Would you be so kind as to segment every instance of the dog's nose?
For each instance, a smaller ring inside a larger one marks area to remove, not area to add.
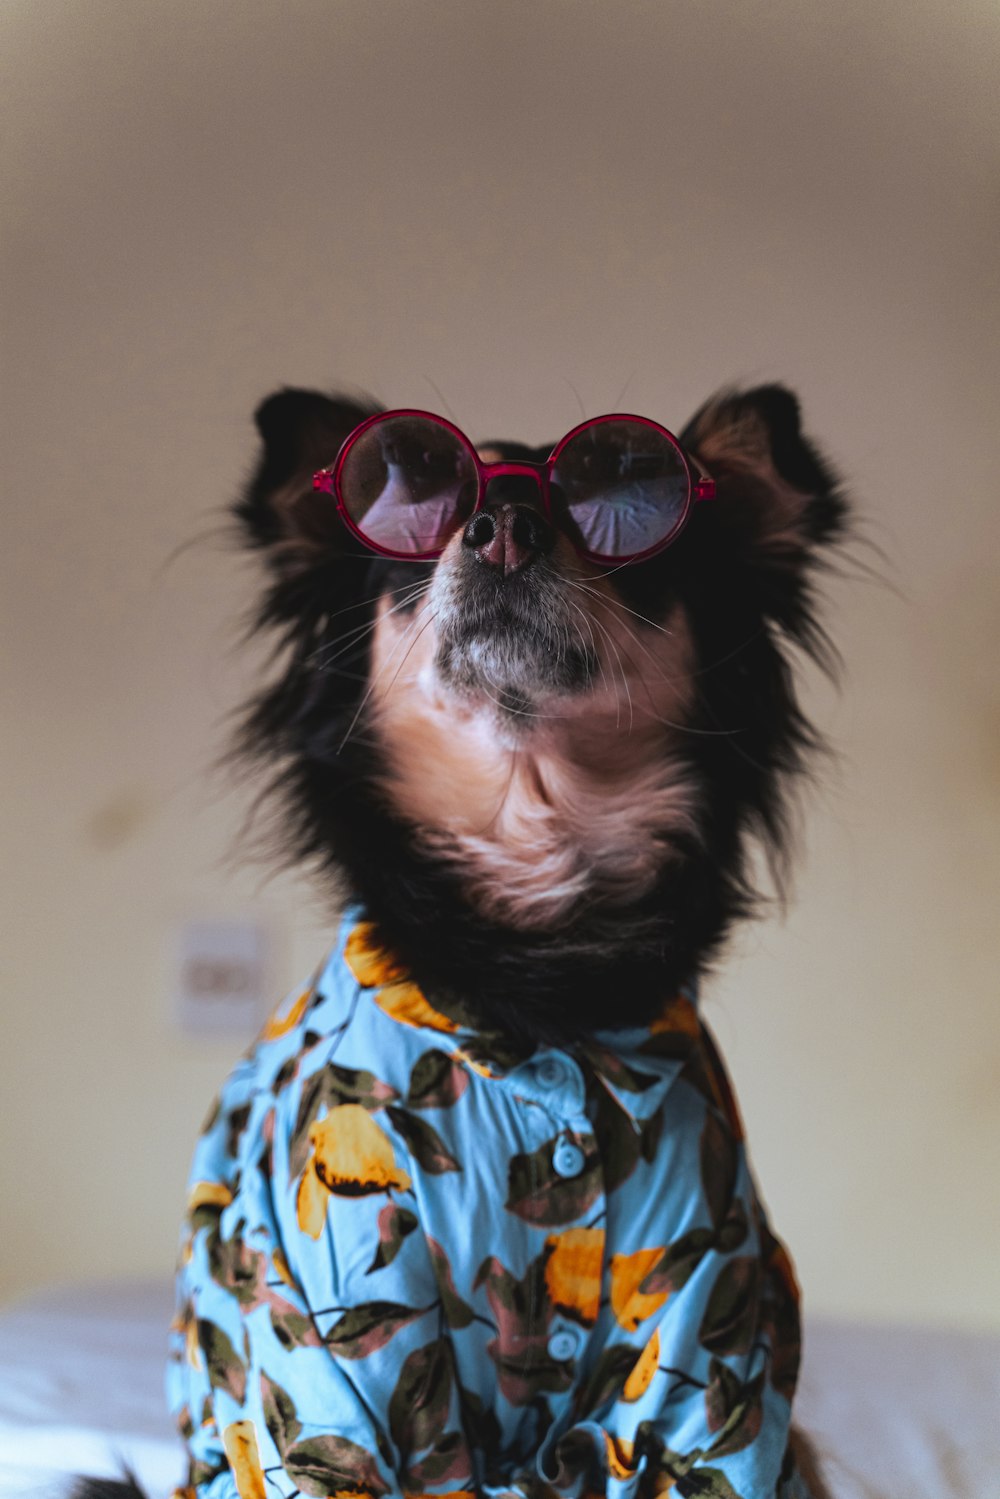
[[[506,503],[491,506],[477,511],[468,522],[463,533],[463,545],[473,551],[482,562],[498,569],[506,576],[526,567],[551,550],[555,543],[555,533],[540,511],[529,505]]]

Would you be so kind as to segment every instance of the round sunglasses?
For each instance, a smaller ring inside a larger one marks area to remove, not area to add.
[[[544,513],[586,558],[594,562],[620,564],[642,560],[664,549],[681,533],[694,503],[715,497],[715,482],[667,429],[646,418],[625,414],[603,415],[581,423],[560,440],[544,463],[483,460],[467,437],[451,421],[422,410],[402,409],[376,414],[349,433],[334,463],[313,474],[313,489],[335,495],[339,512],[352,533],[371,550],[396,559],[427,560],[440,556],[451,537],[484,505],[489,481],[504,476],[529,477],[537,484]]]

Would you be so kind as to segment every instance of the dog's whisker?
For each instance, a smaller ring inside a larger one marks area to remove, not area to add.
[[[583,623],[588,633],[593,654],[598,666],[602,682],[609,691],[613,691],[613,685],[608,681],[601,652],[598,650],[593,628],[595,621],[577,604],[572,599],[568,599],[567,603],[574,613]]]
[[[306,658],[308,664],[315,664],[322,669],[328,667],[331,663],[357,646],[369,634],[375,631],[379,624],[379,615],[365,624],[338,636],[337,642],[331,642],[329,647],[318,647],[312,655]],[[381,617],[386,618],[414,605],[429,589],[429,583],[425,581],[413,589],[412,593],[400,600],[391,608],[385,611]],[[340,648],[334,650],[334,645]]]
[[[361,609],[375,606],[381,597],[394,597],[400,594],[418,592],[422,588],[429,588],[430,580],[426,579],[416,584],[409,582],[393,589],[382,589],[379,594],[367,597],[333,612],[326,616],[325,623],[328,627],[335,620],[346,614]]]
[[[412,636],[389,686],[391,688],[416,642],[436,617],[432,609],[425,612],[418,621],[413,621],[392,648],[386,661],[373,677],[354,714],[337,751],[338,755],[342,752],[369,701],[379,684],[380,678],[402,643],[406,642],[408,636]]]
[[[611,595],[607,595],[592,587],[585,581],[575,577],[567,577],[566,581],[572,586],[590,595],[600,602],[614,607],[620,611],[631,615],[651,628],[669,636],[675,633],[665,626],[660,624],[626,605],[620,600]],[[600,576],[610,576],[606,574]]]

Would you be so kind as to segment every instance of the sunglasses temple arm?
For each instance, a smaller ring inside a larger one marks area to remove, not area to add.
[[[697,476],[692,486],[692,497],[696,502],[706,500],[714,499],[716,495],[716,485],[708,471],[698,458],[693,453],[687,453],[688,460],[691,466],[695,471]]]
[[[335,489],[333,473],[332,469],[324,469],[314,473],[312,480],[312,487],[314,491],[320,491],[332,494]]]

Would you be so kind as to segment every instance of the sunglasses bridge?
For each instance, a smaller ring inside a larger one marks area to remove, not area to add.
[[[463,545],[477,555],[481,562],[498,569],[503,576],[522,570],[538,558],[549,553],[556,544],[556,529],[550,511],[546,484],[548,465],[516,461],[486,462],[480,459],[480,489],[476,507],[467,518],[462,529]],[[518,481],[533,481],[535,491],[529,496]],[[501,492],[489,490],[495,480]],[[514,481],[513,491],[504,484],[506,480]]]

